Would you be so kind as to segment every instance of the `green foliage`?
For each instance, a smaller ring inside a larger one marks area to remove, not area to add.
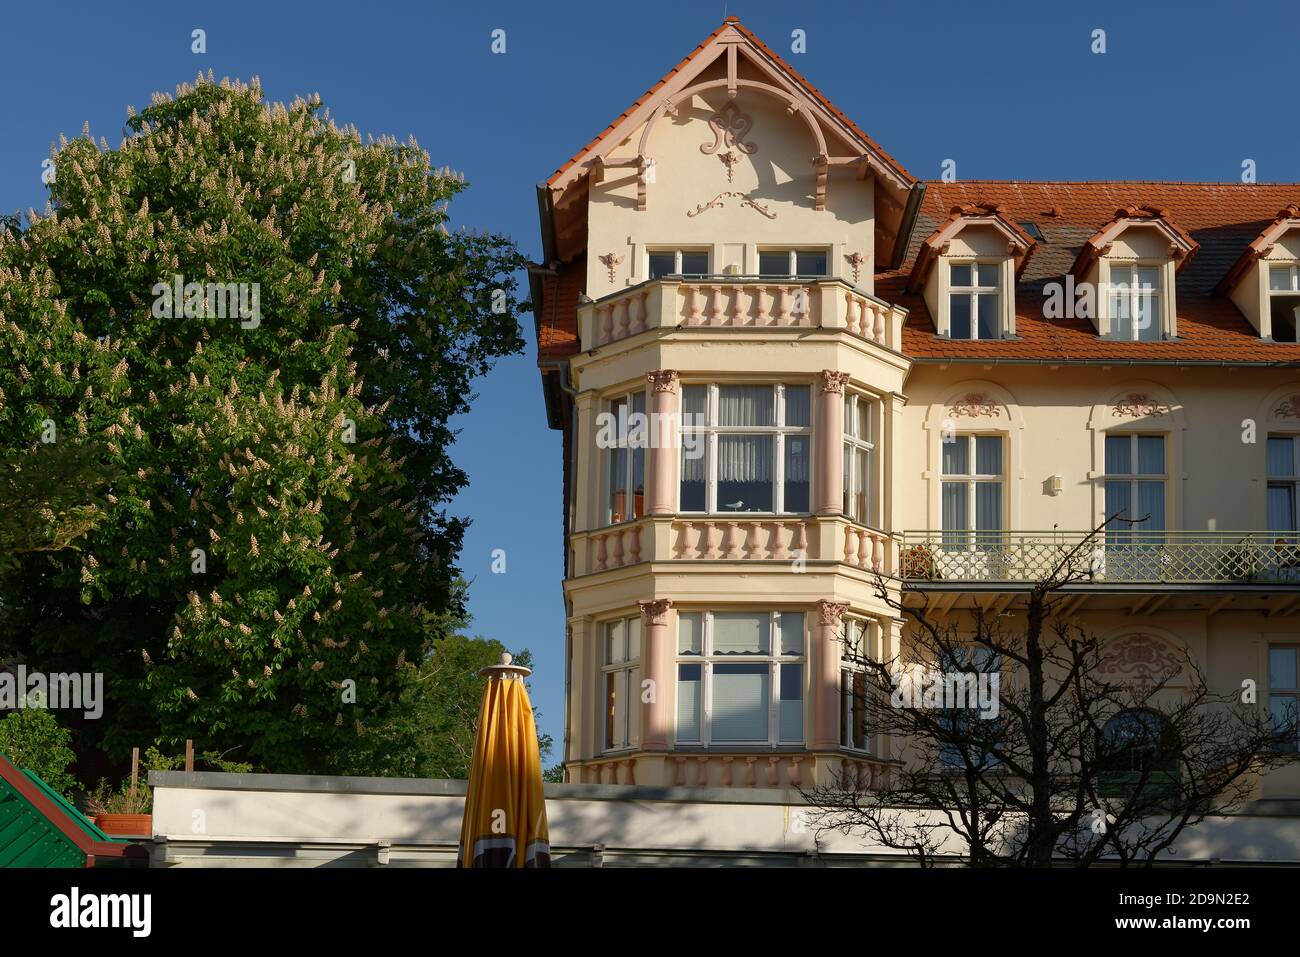
[[[376,768],[375,773],[391,776],[465,779],[469,776],[473,746],[485,680],[477,671],[498,662],[507,649],[499,641],[453,633],[438,641],[419,666],[409,668],[399,706],[389,723],[372,738],[376,753],[353,756],[364,767]],[[554,746],[549,735],[539,735],[539,751],[544,760]],[[515,663],[531,667],[531,652],[523,650],[514,655]]]
[[[141,760],[143,774],[133,789],[128,777],[115,788],[103,778],[86,794],[85,805],[91,814],[143,814],[152,812],[152,790],[147,783],[147,772],[184,769],[184,755],[166,755],[156,747],[149,747]],[[195,767],[199,770],[214,770],[235,773],[246,773],[253,770],[252,764],[227,760],[224,755],[209,751],[195,756]]]
[[[0,454],[13,457],[32,449],[47,418],[84,460],[114,477],[103,493],[103,521],[82,530],[77,550],[18,555],[15,572],[0,579],[0,654],[18,654],[41,670],[104,672],[108,720],[88,725],[83,738],[119,759],[141,739],[175,748],[188,737],[217,752],[241,745],[250,761],[279,772],[361,770],[359,754],[383,763],[366,730],[384,725],[398,706],[408,661],[421,661],[431,646],[426,612],[458,614],[464,590],[454,564],[464,528],[444,507],[467,480],[451,459],[449,418],[467,409],[473,381],[500,356],[521,350],[513,274],[524,262],[506,238],[447,230],[449,203],[466,185],[455,173],[435,170],[417,144],[369,139],[328,119],[318,99],[267,106],[259,87],[199,80],[129,119],[129,135],[116,150],[83,135],[54,151],[57,174],[46,215],[29,214],[21,232],[0,229]],[[258,283],[261,319],[254,327],[187,293],[168,318],[163,291],[178,274],[188,283]],[[354,682],[356,704],[342,704]],[[201,548],[207,571],[195,573]]]
[[[21,770],[29,770],[41,777],[52,789],[69,799],[77,784],[69,768],[75,760],[70,732],[58,723],[53,713],[47,709],[31,707],[12,711],[0,719],[0,753]]]
[[[0,575],[19,566],[19,555],[41,552],[58,552],[74,546],[78,539],[104,522],[105,514],[99,495],[111,480],[95,451],[87,445],[54,442],[33,444],[29,449],[12,450],[0,448],[0,515]]]
[[[564,783],[564,769],[562,764],[557,764],[543,771],[543,781],[546,783]]]

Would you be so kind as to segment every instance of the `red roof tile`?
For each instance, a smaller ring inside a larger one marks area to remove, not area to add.
[[[586,259],[585,254],[558,266],[556,276],[543,276],[542,281],[542,304],[540,312],[535,313],[539,361],[565,358],[580,351],[576,312],[580,295],[585,291]]]

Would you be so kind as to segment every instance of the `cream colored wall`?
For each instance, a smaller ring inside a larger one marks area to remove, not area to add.
[[[677,118],[665,116],[656,123],[647,145],[647,155],[655,161],[654,180],[646,185],[646,211],[637,211],[636,167],[607,167],[604,182],[591,187],[588,221],[587,294],[596,299],[645,279],[645,255],[647,246],[711,247],[715,273],[733,261],[744,274],[757,274],[757,251],[761,246],[829,248],[829,274],[852,281],[852,272],[843,257],[856,251],[866,258],[857,286],[873,293],[874,257],[873,179],[856,180],[852,169],[838,168],[829,171],[825,211],[814,209],[815,177],[810,161],[817,147],[803,121],[787,114],[780,100],[742,87],[733,102],[754,121],[744,140],[758,147],[751,156],[730,148],[740,158],[730,183],[718,154],[728,150],[725,143],[713,154],[702,153],[700,147],[715,143],[708,117],[728,102],[725,90],[709,90],[679,105]],[[688,215],[725,192],[746,193],[776,216],[770,219],[733,196],[722,196],[718,206]],[[635,158],[642,132],[640,128],[611,152],[608,161]],[[611,280],[599,257],[611,252],[623,258]]]
[[[998,367],[917,365],[908,379],[901,440],[893,453],[901,457],[902,485],[916,494],[902,496],[895,531],[940,528],[940,453],[944,423],[960,431],[996,432],[1008,437],[1007,505],[1010,527],[1025,530],[1086,530],[1102,520],[1103,436],[1113,429],[1168,434],[1166,453],[1169,472],[1168,525],[1171,529],[1257,530],[1265,528],[1265,452],[1268,431],[1300,432],[1300,419],[1275,414],[1280,402],[1292,391],[1300,392],[1300,372],[1263,369],[1170,369],[1090,366],[1004,366]],[[1113,404],[1131,393],[1144,394],[1170,409],[1162,415],[1136,418],[1114,415]],[[988,415],[953,415],[952,404],[968,394],[984,395],[995,406]],[[1053,475],[1062,476],[1061,494],[1049,495],[1044,483]],[[1243,442],[1248,420],[1255,423],[1255,443]]]

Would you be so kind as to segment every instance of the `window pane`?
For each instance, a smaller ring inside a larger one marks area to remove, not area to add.
[[[944,475],[962,475],[969,474],[969,442],[967,436],[954,436],[952,441],[943,441],[942,446],[942,470]]]
[[[720,664],[713,666],[711,739],[719,743],[768,741],[768,724],[770,681],[769,666],[765,664],[742,665],[738,664]]]
[[[866,749],[866,729],[865,725],[866,707],[866,673],[843,670],[841,674],[841,713],[842,743],[846,746],[861,749]]]
[[[676,741],[684,743],[698,743],[700,739],[700,718],[702,707],[702,697],[701,664],[680,664],[678,674],[677,699],[677,726]]]
[[[684,426],[703,426],[707,408],[707,387],[702,385],[685,385],[682,390],[682,411],[684,418]]]
[[[703,635],[703,614],[698,612],[678,613],[678,650],[679,654],[697,655],[702,653]]]
[[[858,396],[857,401],[857,437],[866,441],[872,441],[873,437],[872,426],[872,402],[864,396]]]
[[[1158,295],[1143,295],[1136,300],[1137,312],[1135,319],[1135,326],[1137,330],[1137,339],[1144,341],[1157,341],[1161,339],[1161,334]]]
[[[624,661],[626,648],[625,644],[624,621],[620,620],[605,624],[605,664],[612,664]]]
[[[627,505],[627,518],[634,519],[644,515],[645,473],[645,448],[637,448],[630,450],[632,461],[632,479],[631,498]]]
[[[641,620],[639,616],[626,620],[627,644],[627,660],[631,661],[640,659],[640,640]]]
[[[609,473],[608,478],[609,498],[608,521],[612,524],[628,520],[627,487],[627,467],[629,450],[615,448],[607,451],[609,463]]]
[[[951,264],[950,285],[954,287],[970,287],[972,278],[972,268],[971,264]]]
[[[781,639],[781,654],[788,655],[799,655],[803,654],[804,638],[804,613],[793,613],[787,612],[779,614],[779,627]]]
[[[1287,436],[1269,436],[1267,443],[1267,474],[1272,477],[1291,477],[1295,475],[1294,438]]]
[[[802,513],[809,511],[811,450],[808,436],[790,435],[784,438],[784,501],[783,505],[785,512]]]
[[[854,410],[855,398],[853,394],[846,392],[843,397],[843,412],[844,434],[850,436],[854,436],[855,416]]]
[[[781,664],[780,669],[780,693],[778,723],[778,739],[782,742],[794,743],[803,742],[802,664]]]
[[[701,512],[706,510],[706,496],[705,459],[703,455],[693,456],[683,454],[681,460],[680,509],[684,512]]]
[[[1292,483],[1285,485],[1270,485],[1267,491],[1268,529],[1272,531],[1296,531],[1295,498],[1295,487]]]
[[[681,272],[685,275],[707,275],[709,271],[709,254],[705,252],[682,252],[681,257]]]
[[[605,696],[604,711],[605,723],[604,742],[606,748],[617,746],[617,732],[616,728],[618,703],[617,684],[619,673],[613,672],[605,674]]]
[[[1297,706],[1300,700],[1296,695],[1275,695],[1270,697],[1270,707],[1271,727],[1276,731],[1289,727],[1293,727],[1297,718]],[[1294,739],[1282,745],[1284,750],[1296,750],[1298,742]]]
[[[1297,649],[1293,647],[1271,647],[1269,651],[1269,689],[1274,690],[1297,690]]]
[[[843,468],[842,483],[843,509],[849,517],[860,520],[859,516],[853,514],[853,455],[855,447],[850,442],[845,442],[843,448]]]
[[[1291,286],[1290,272],[1291,266],[1275,266],[1270,267],[1269,276],[1269,288],[1272,290],[1290,290]]]
[[[1105,482],[1105,514],[1108,519],[1116,515],[1121,519],[1131,519],[1131,486],[1129,482]],[[1119,532],[1125,531],[1129,526],[1122,522],[1118,522],[1110,528]]]
[[[975,436],[976,460],[976,474],[983,475],[1001,475],[1003,462],[1002,453],[1002,436]]]
[[[720,435],[717,441],[718,459],[717,506],[720,511],[773,511],[773,437],[769,435]]]
[[[1134,528],[1146,531],[1161,531],[1165,529],[1165,487],[1163,482],[1138,482],[1137,517],[1142,519]]]
[[[1159,293],[1161,267],[1151,266],[1137,266],[1136,271],[1136,288],[1140,290],[1146,290]]]
[[[789,276],[789,251],[775,251],[773,252],[759,252],[759,273],[763,276]]]
[[[824,276],[828,274],[827,267],[827,255],[825,251],[797,251],[796,259],[797,274],[801,276]]]
[[[963,293],[955,293],[950,296],[950,313],[949,334],[950,338],[966,340],[971,338],[970,295]]]
[[[651,252],[648,256],[648,272],[650,280],[675,273],[675,254],[671,252]]]
[[[720,386],[718,390],[718,407],[719,424],[723,426],[775,426],[775,410],[774,391],[771,386]]]
[[[854,454],[855,486],[853,500],[853,511],[851,517],[858,521],[865,523],[870,522],[870,493],[872,477],[870,458],[870,451],[863,449],[855,449]]]
[[[976,297],[978,312],[978,338],[983,339],[995,339],[999,337],[998,298],[997,294],[981,294]]]
[[[980,531],[1000,531],[1002,527],[1001,507],[1002,503],[1002,482],[978,482],[975,490],[976,506],[976,529]]]
[[[771,622],[768,613],[714,613],[713,618],[713,655],[768,654],[770,649],[770,638]]]
[[[1138,454],[1138,474],[1149,475],[1159,475],[1165,473],[1164,450],[1164,436],[1139,436],[1137,440]]]
[[[997,287],[999,283],[999,273],[1000,269],[999,265],[992,263],[982,263],[977,265],[977,275],[978,285],[982,287]]]
[[[1105,441],[1105,472],[1109,475],[1123,475],[1132,474],[1131,450],[1132,442],[1131,437],[1127,435],[1107,435]]]
[[[785,408],[785,425],[791,427],[809,427],[811,422],[810,413],[810,387],[805,385],[787,385],[784,390]]]
[[[941,500],[942,514],[942,526],[945,531],[969,531],[967,487],[965,483],[957,483],[945,482],[942,486]]]

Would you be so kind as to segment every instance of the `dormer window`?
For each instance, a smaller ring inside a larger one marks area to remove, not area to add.
[[[1161,307],[1161,266],[1153,265],[1112,263],[1110,269],[1109,299],[1112,336],[1117,339],[1132,341],[1158,341],[1162,338]]]
[[[952,262],[949,266],[949,337],[953,339],[999,339],[999,296],[1001,264],[996,262]]]
[[[948,220],[924,241],[907,283],[908,292],[921,292],[934,321],[936,334],[953,340],[980,341],[1016,337],[1015,285],[1037,242],[1021,225],[1008,219],[1002,206],[985,202],[952,207]]]
[[[1300,318],[1300,266],[1294,262],[1283,265],[1271,265],[1269,271],[1269,309],[1271,321],[1272,340],[1282,342],[1297,342],[1297,325]]]

